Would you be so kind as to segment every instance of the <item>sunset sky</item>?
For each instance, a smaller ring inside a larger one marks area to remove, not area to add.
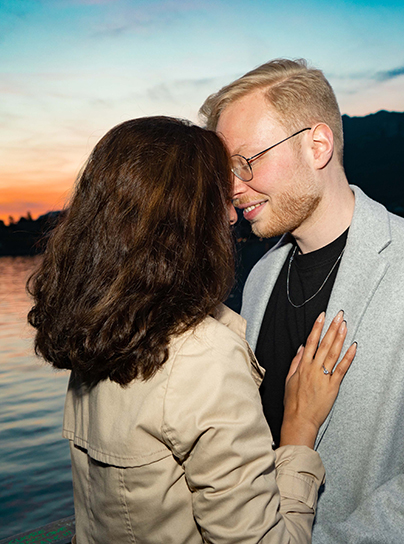
[[[329,3],[317,0],[275,2],[266,0],[162,0],[0,0],[0,219],[7,221],[10,214],[16,219],[30,211],[33,217],[62,207],[78,172],[96,142],[113,125],[138,116],[161,114],[197,119],[197,111],[206,96],[253,67],[275,57],[304,58],[324,71],[334,88],[343,113],[351,115],[365,115],[379,110],[404,111],[404,0],[365,1],[335,0]]]

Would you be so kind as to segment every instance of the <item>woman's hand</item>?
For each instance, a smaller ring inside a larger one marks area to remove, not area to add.
[[[346,323],[343,319],[343,313],[341,310],[331,323],[327,332],[319,345],[320,336],[323,328],[325,316],[324,312],[318,317],[308,338],[305,347],[300,349],[292,362],[286,381],[284,404],[285,404],[284,415],[281,433],[280,445],[292,444],[306,445],[313,448],[318,431],[330,411],[337,396],[341,382],[351,364],[356,352],[356,343],[352,344],[337,367],[333,370],[338,359],[347,333]]]

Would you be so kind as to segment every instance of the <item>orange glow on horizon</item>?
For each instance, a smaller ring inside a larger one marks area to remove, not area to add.
[[[55,184],[48,186],[44,185],[39,187],[17,187],[13,188],[9,187],[4,188],[0,188],[0,218],[5,224],[9,224],[10,215],[16,223],[22,217],[26,217],[29,212],[34,220],[47,212],[61,210],[65,203],[70,192],[71,184],[60,183],[55,188]]]

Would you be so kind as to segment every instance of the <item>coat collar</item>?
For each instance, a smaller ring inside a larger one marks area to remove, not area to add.
[[[223,304],[220,304],[214,312],[213,317],[222,324],[224,325],[234,332],[244,340],[246,344],[249,356],[252,376],[258,387],[260,386],[265,374],[265,370],[259,364],[252,349],[246,340],[246,320],[238,314]]]
[[[246,331],[246,320],[238,314],[232,310],[224,304],[219,304],[213,313],[213,317],[218,321],[240,336],[241,338],[245,339]]]
[[[327,315],[324,330],[341,308],[348,325],[347,345],[353,342],[355,334],[365,311],[380,282],[389,266],[388,262],[385,258],[383,251],[391,242],[391,232],[389,215],[386,209],[380,204],[368,198],[359,188],[352,186],[355,196],[355,209],[345,249],[327,308]]]

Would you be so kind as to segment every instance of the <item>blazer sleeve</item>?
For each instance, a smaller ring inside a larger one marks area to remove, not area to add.
[[[218,544],[231,543],[256,544],[304,543],[311,542],[311,530],[319,486],[323,481],[324,469],[318,454],[309,448],[301,446],[279,448],[276,456],[272,448],[272,436],[263,414],[259,393],[251,375],[246,344],[240,337],[218,327],[201,340],[193,339],[179,351],[172,367],[166,393],[162,430],[167,443],[184,468],[186,478],[192,497],[194,517],[206,542]]]

